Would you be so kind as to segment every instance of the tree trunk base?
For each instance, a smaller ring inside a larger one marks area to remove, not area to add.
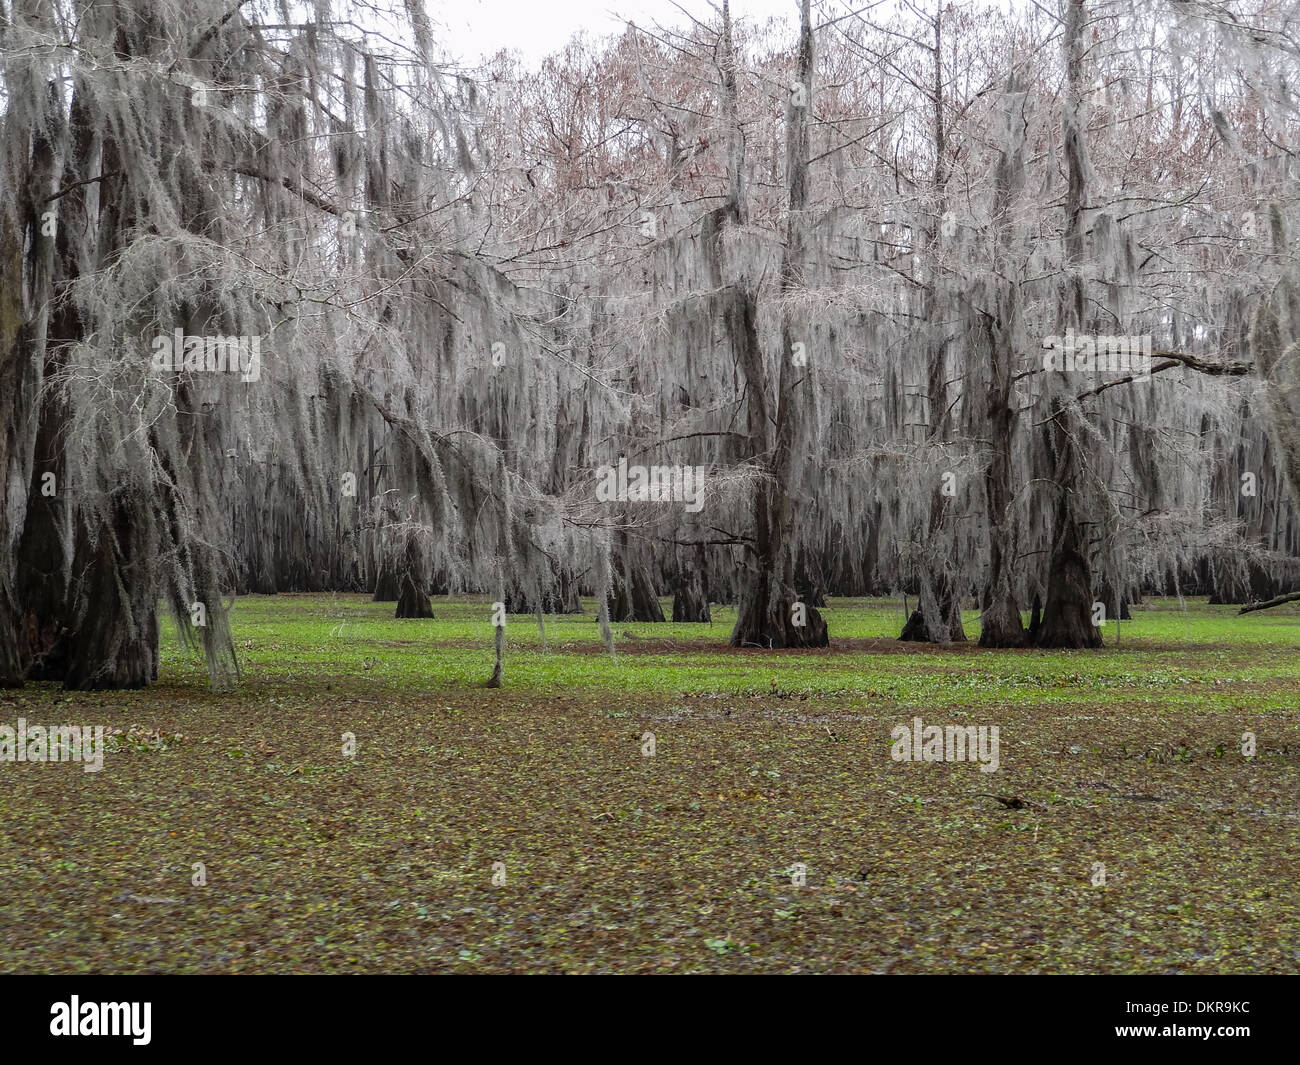
[[[400,597],[400,584],[396,570],[386,566],[381,568],[376,579],[375,586],[372,596],[372,602],[397,602]]]
[[[610,615],[611,622],[665,622],[663,610],[648,574],[641,567],[633,570],[630,580],[617,576],[615,582],[614,594],[611,600]]]
[[[704,579],[701,571],[697,568],[690,569],[682,568],[679,572],[678,580],[672,608],[672,620],[676,622],[697,623],[711,623],[710,604]]]
[[[900,642],[924,642],[945,645],[967,642],[962,620],[961,602],[946,592],[948,585],[945,580],[941,586],[944,590],[943,597],[939,599],[941,612],[941,631],[933,634],[923,606],[931,600],[919,596],[918,608],[911,614],[898,638]]]
[[[1025,630],[1018,607],[1012,602],[990,602],[981,620],[981,632],[978,644],[980,648],[999,649],[1013,649],[1026,647],[1029,643],[1028,635]]]
[[[825,621],[816,608],[805,606],[805,625],[795,625],[791,619],[791,603],[781,604],[773,613],[739,619],[730,639],[730,645],[736,647],[757,647],[767,649],[825,647],[829,645],[828,629]]]
[[[927,624],[923,613],[919,609],[913,611],[904,626],[898,638],[900,642],[932,642]]]
[[[0,688],[17,688],[23,686],[25,673],[20,656],[20,624],[15,612],[9,609],[7,605],[0,605]]]
[[[431,619],[435,616],[429,598],[422,588],[417,588],[413,581],[403,581],[403,586],[396,606],[395,619]]]
[[[950,619],[946,639],[934,639],[931,634],[928,623],[922,611],[918,609],[913,611],[904,626],[898,638],[899,642],[915,642],[949,644],[968,642],[958,613],[955,620]]]
[[[83,575],[74,588],[66,638],[68,654],[62,678],[65,690],[128,690],[145,688],[157,680],[159,663],[159,627],[157,615],[157,591],[140,560],[146,558],[151,548],[143,539],[140,524],[128,501],[119,505],[111,525],[103,529],[93,545],[85,528],[79,529],[75,571]]]

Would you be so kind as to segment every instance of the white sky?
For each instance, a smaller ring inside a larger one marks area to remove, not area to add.
[[[599,36],[620,32],[626,18],[648,27],[655,23],[675,27],[685,26],[689,20],[672,0],[425,0],[431,17],[444,28],[444,37],[452,54],[466,65],[476,65],[502,48],[519,51],[529,66],[562,47],[580,29]],[[798,9],[796,0],[731,0],[732,18],[763,22],[773,15],[787,18],[794,27]],[[704,22],[713,14],[708,0],[678,0],[681,6]],[[873,0],[832,0],[824,6],[840,12],[864,8]],[[1023,6],[1029,0],[986,0],[991,7]],[[814,24],[825,19],[825,13],[818,17],[819,0],[814,0]],[[894,0],[885,0],[881,7],[894,7]],[[929,8],[935,0],[922,0],[922,6]]]
[[[429,13],[449,31],[449,49],[463,61],[471,65],[503,48],[520,51],[526,62],[533,63],[563,46],[576,31],[585,30],[599,36],[619,32],[626,18],[648,27],[655,22],[668,26],[686,25],[687,19],[670,0],[449,0],[429,0]],[[761,21],[774,14],[793,16],[797,11],[795,0],[731,0],[733,18],[755,18]],[[712,14],[707,0],[680,0],[682,6],[704,22]]]

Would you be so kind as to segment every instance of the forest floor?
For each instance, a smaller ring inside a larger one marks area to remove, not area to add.
[[[1300,963],[1300,613],[1294,606],[1238,618],[1234,608],[1152,599],[1097,652],[990,651],[897,645],[901,603],[834,599],[826,612],[833,646],[809,652],[732,651],[727,611],[709,625],[616,625],[617,661],[601,652],[593,614],[550,619],[545,646],[534,619],[510,618],[504,689],[481,688],[493,665],[488,603],[478,599],[434,600],[435,621],[399,621],[365,597],[320,595],[240,598],[233,619],[244,678],[236,694],[209,694],[198,655],[166,636],[161,682],[146,692],[68,693],[46,684],[0,694],[0,725],[102,724],[113,730],[101,773],[71,765],[0,762],[0,972],[1296,972]],[[927,724],[999,727],[998,771],[970,762],[894,762],[890,731],[919,717]],[[1242,755],[1243,733],[1255,734],[1255,756]],[[355,735],[355,757],[343,756],[344,733]]]

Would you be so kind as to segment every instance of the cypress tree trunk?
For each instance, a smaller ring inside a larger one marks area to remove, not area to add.
[[[559,581],[559,589],[555,609],[555,613],[575,615],[584,613],[580,598],[578,581],[569,569],[565,568],[561,570]]]
[[[611,620],[617,622],[663,622],[665,618],[648,570],[643,564],[629,566],[622,572],[615,575],[614,593],[611,599],[610,614]]]
[[[792,561],[781,522],[789,520],[789,501],[781,478],[764,470],[756,483],[753,510],[753,544],[741,584],[736,623],[730,638],[731,645],[770,648],[828,646],[827,626],[815,607],[806,606],[804,618],[797,617]],[[748,421],[751,454],[760,455],[767,453],[769,420],[764,371],[755,322],[755,301],[751,291],[735,289],[727,311],[729,330],[747,381]]]
[[[397,569],[388,562],[382,562],[379,569],[372,598],[372,602],[397,602],[401,593],[401,588]]]
[[[69,645],[66,640],[70,625],[64,569],[64,522],[69,518],[64,496],[44,497],[39,488],[44,483],[60,484],[63,473],[61,451],[55,444],[55,397],[46,397],[42,405],[31,484],[28,493],[28,509],[18,550],[18,597],[23,613],[24,656],[30,680],[64,680]],[[54,476],[54,481],[46,481],[46,474]]]
[[[0,688],[10,688],[21,687],[24,681],[24,671],[19,654],[20,638],[20,628],[17,606],[14,600],[11,588],[0,588]]]
[[[1012,440],[1015,429],[1015,416],[1008,407],[1004,392],[996,388],[990,392],[989,420],[993,428],[994,452],[985,474],[985,487],[988,501],[990,530],[990,565],[981,624],[980,647],[991,648],[1023,647],[1027,641],[1012,585],[1012,531],[1014,519],[1010,512],[1013,500],[1012,485]],[[1009,363],[1010,355],[1006,352],[994,356],[996,365]],[[1009,391],[1010,368],[1008,364],[1003,370],[1005,390]],[[991,337],[995,352],[998,345],[997,337]]]
[[[157,680],[159,629],[153,592],[155,585],[148,575],[150,546],[142,530],[148,527],[125,501],[115,504],[113,526],[91,531],[79,523],[74,572],[84,575],[75,586],[76,607],[68,657],[63,679],[66,690],[142,689]]]
[[[1034,644],[1043,648],[1098,648],[1104,645],[1100,628],[1092,623],[1092,597],[1090,575],[1081,528],[1067,498],[1058,505],[1055,540],[1048,580],[1048,594],[1041,623]]]
[[[959,560],[946,558],[933,565],[931,554],[924,563],[929,571],[923,575],[923,590],[918,607],[908,619],[899,637],[901,642],[937,642],[943,644],[966,641],[961,615],[961,595],[947,574],[946,563]],[[931,324],[927,342],[927,390],[931,443],[946,443],[949,437],[949,406],[947,396],[947,359],[948,341],[944,330],[936,325],[936,287],[941,273],[935,270],[935,282],[923,288],[921,317]],[[947,208],[946,187],[948,182],[943,68],[942,63],[943,23],[941,7],[933,17],[933,77],[931,89],[935,157],[933,179],[937,200],[936,213],[942,217]],[[929,542],[932,550],[946,539],[945,519],[948,513],[948,499],[937,484],[931,494],[929,522]],[[942,232],[936,224],[926,235],[927,252],[935,256],[939,254]],[[927,617],[939,619],[939,632],[932,632]]]
[[[616,539],[616,564],[614,569],[609,611],[611,620],[617,622],[663,622],[665,619],[650,569],[639,545],[631,544],[626,530],[619,530]]]
[[[962,595],[945,568],[936,568],[923,582],[923,588],[917,610],[909,617],[899,637],[901,642],[937,642],[943,644],[967,641],[962,618]],[[932,541],[942,535],[947,501],[938,487],[932,493],[929,528]],[[939,631],[933,633],[927,617],[940,619]]]
[[[824,608],[826,604],[826,590],[821,568],[816,559],[805,556],[801,565],[795,569],[795,583],[799,600],[811,607]]]
[[[1026,637],[1014,588],[1014,562],[1017,542],[1013,484],[1013,449],[1019,415],[1013,404],[1014,348],[1020,309],[1016,287],[993,276],[984,288],[992,296],[990,312],[980,315],[981,338],[988,351],[990,374],[984,405],[991,441],[991,457],[984,476],[988,511],[990,552],[979,646],[997,648],[1024,647]],[[999,220],[994,232],[996,258],[999,262],[1010,255],[1011,213],[1014,195],[1023,182],[1023,132],[1013,123],[1005,132],[1008,142],[1001,152],[995,175],[994,217]],[[1020,87],[1014,77],[1007,81],[1008,98]]]
[[[1100,628],[1092,623],[1092,579],[1078,496],[1083,486],[1083,413],[1059,395],[1053,395],[1046,435],[1055,459],[1055,528],[1049,567],[1047,601],[1035,645],[1048,648],[1095,648],[1103,645]],[[1083,213],[1086,208],[1087,151],[1083,123],[1083,78],[1085,9],[1083,0],[1069,0],[1064,43],[1068,84],[1063,136],[1068,185],[1065,207],[1065,258],[1070,270],[1065,289],[1062,322],[1067,327],[1081,328],[1084,320],[1084,281],[1081,269],[1084,247]],[[1064,383],[1054,382],[1055,387],[1064,389]]]
[[[408,574],[403,577],[395,614],[396,619],[432,619],[434,615],[429,597],[423,588]]]
[[[746,383],[748,437],[751,457],[759,466],[753,509],[753,549],[730,642],[733,646],[786,647],[826,646],[829,640],[825,621],[813,606],[798,602],[794,578],[794,445],[798,420],[807,416],[812,377],[807,367],[795,369],[792,356],[794,342],[790,312],[783,314],[781,361],[773,397],[757,334],[755,293],[748,285],[736,287],[728,306],[728,328]],[[800,92],[788,102],[787,143],[789,206],[786,246],[782,258],[780,288],[783,295],[795,292],[802,284],[808,190],[809,144],[808,113],[812,109],[813,37],[808,0],[800,0],[801,24],[796,83]],[[769,425],[776,438],[769,444]]]
[[[0,635],[0,688],[22,686],[24,670],[20,650],[21,623],[11,547],[16,531],[10,527],[9,486],[13,481],[15,488],[22,481],[27,433],[22,398],[26,391],[28,364],[22,339],[22,250],[17,228],[0,212],[0,553]]]
[[[21,608],[29,679],[65,680],[70,644],[68,637],[73,627],[65,569],[65,546],[71,538],[68,532],[73,518],[66,487],[65,454],[60,438],[70,416],[61,393],[52,389],[39,397],[27,513],[18,547],[17,598]],[[52,380],[64,364],[63,348],[82,340],[86,329],[65,288],[81,276],[82,256],[73,236],[90,228],[85,188],[80,182],[89,175],[95,133],[83,86],[74,87],[69,116],[70,148],[64,161],[60,182],[73,190],[62,199],[50,265],[54,281],[49,290],[57,295],[51,307],[46,331],[41,379]],[[29,229],[32,242],[43,241],[37,230],[38,217],[33,206]],[[54,487],[53,496],[42,491],[46,483]]]
[[[399,619],[430,619],[434,617],[428,594],[428,586],[425,577],[425,565],[416,542],[412,537],[408,542],[405,559],[405,564],[400,579],[400,587],[395,617]]]
[[[936,575],[935,588],[922,593],[918,607],[909,617],[898,639],[902,642],[933,642],[944,644],[967,642],[961,614],[961,597],[957,595],[948,577],[942,573]],[[941,630],[932,634],[927,615],[927,605],[941,621]]]
[[[672,616],[673,622],[710,622],[711,618],[707,583],[705,570],[706,560],[704,547],[696,544],[691,564],[687,564],[679,550],[678,555],[677,585],[674,597]]]
[[[505,595],[504,602],[506,612],[510,615],[535,613],[535,608],[531,605],[528,597],[518,585],[512,583]]]

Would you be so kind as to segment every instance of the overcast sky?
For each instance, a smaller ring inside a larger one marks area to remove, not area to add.
[[[618,32],[626,18],[648,26],[657,21],[664,25],[684,25],[687,19],[670,0],[452,0],[430,0],[429,9],[433,17],[446,27],[450,35],[450,50],[469,65],[503,48],[520,51],[526,61],[535,61],[563,46],[574,33],[584,29],[598,35]],[[761,21],[772,15],[793,16],[797,11],[796,0],[731,0],[734,18],[755,18]],[[704,21],[710,13],[708,0],[681,0],[682,6]]]
[[[472,66],[503,48],[519,51],[527,63],[534,63],[563,46],[574,33],[584,29],[598,36],[619,32],[627,19],[646,25],[684,26],[689,22],[674,0],[426,0],[432,17],[442,24],[450,52],[462,62]],[[762,22],[774,15],[796,23],[798,7],[797,0],[731,0],[733,18]],[[865,8],[873,0],[822,0],[823,11],[818,15],[819,0],[814,0],[814,24],[823,21],[832,14]],[[710,0],[679,0],[680,5],[704,22],[711,15]],[[1024,6],[1030,0],[985,0],[992,7]],[[898,0],[885,0],[878,11],[895,5]],[[921,0],[924,7],[933,6],[933,0]]]

